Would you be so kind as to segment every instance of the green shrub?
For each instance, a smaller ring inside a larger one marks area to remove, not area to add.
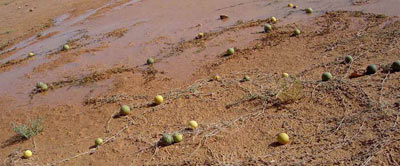
[[[29,138],[38,134],[43,131],[43,128],[41,126],[42,119],[38,119],[34,120],[31,120],[29,127],[24,124],[20,124],[20,125],[13,123],[13,128],[12,128],[15,133],[22,139],[29,139]]]

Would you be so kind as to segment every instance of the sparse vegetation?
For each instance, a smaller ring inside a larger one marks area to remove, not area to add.
[[[127,72],[132,72],[138,69],[137,68],[136,66],[134,67],[128,67],[130,68],[124,67],[117,67],[113,68],[100,72],[96,71],[90,74],[80,78],[71,78],[66,80],[62,80],[54,82],[48,84],[48,89],[54,90],[55,89],[64,87],[70,85],[70,86],[83,85],[94,82],[110,78],[112,76],[110,75]],[[37,88],[34,88],[30,94],[30,98],[37,94],[43,92],[41,89],[36,87]]]
[[[9,34],[13,32],[13,30],[8,30],[0,34],[1,35],[5,34]]]
[[[43,130],[42,125],[41,127],[42,119],[37,119],[35,120],[30,121],[30,125],[28,126],[24,124],[20,124],[20,125],[13,123],[13,128],[12,128],[15,133],[22,139],[26,139],[26,140],[42,132]]]
[[[0,69],[2,69],[7,68],[11,66],[20,64],[30,59],[31,58],[33,57],[31,56],[27,56],[27,57],[20,59],[15,59],[9,60],[6,62],[2,64],[0,64]]]
[[[136,158],[144,153],[151,158],[141,158],[141,162],[154,162],[147,164],[184,165],[196,165],[198,161],[204,163],[201,158],[206,153],[207,164],[214,165],[219,165],[221,160],[229,160],[225,165],[252,165],[260,164],[300,165],[304,163],[319,165],[336,162],[343,159],[344,165],[358,163],[365,165],[391,142],[398,141],[391,138],[396,137],[398,114],[393,110],[398,107],[398,103],[386,103],[385,98],[390,98],[392,94],[386,93],[387,89],[395,86],[385,86],[392,76],[389,71],[380,81],[370,77],[364,77],[357,80],[347,79],[346,75],[350,73],[350,69],[362,70],[368,55],[368,62],[375,60],[370,54],[359,54],[358,38],[355,38],[356,48],[349,47],[345,44],[340,45],[341,49],[336,52],[340,55],[356,55],[357,63],[350,65],[343,65],[343,57],[333,58],[331,62],[310,66],[299,74],[293,73],[289,76],[287,73],[271,72],[269,66],[256,66],[246,71],[240,71],[224,73],[222,82],[219,76],[213,76],[219,83],[210,80],[211,73],[220,72],[214,67],[228,59],[237,62],[244,61],[255,62],[256,56],[249,56],[254,52],[262,54],[261,50],[272,46],[269,41],[257,41],[256,46],[246,49],[238,49],[235,56],[217,59],[218,63],[214,66],[207,68],[208,75],[203,79],[195,82],[187,88],[179,88],[162,93],[153,98],[153,91],[146,95],[114,95],[87,100],[86,104],[111,104],[103,108],[114,108],[121,103],[128,103],[120,108],[120,114],[127,115],[135,108],[135,116],[115,116],[118,110],[113,113],[106,126],[106,132],[118,125],[123,127],[105,139],[105,143],[124,136],[120,141],[130,141],[126,146],[137,146],[138,150],[133,152]],[[259,138],[260,134],[269,138],[258,142],[257,146],[267,147],[258,154],[252,153],[238,153],[243,156],[250,154],[251,159],[241,158],[234,161],[226,157],[227,152],[219,149],[221,140],[231,143],[250,145],[245,141]],[[130,70],[120,68],[117,72],[103,72],[99,74],[86,76],[80,79],[71,79],[49,84],[50,89],[67,85],[73,85],[107,79],[112,74]],[[168,149],[160,153],[159,148],[183,141],[183,133],[189,144],[176,144],[176,149],[182,148],[186,152],[191,150],[190,159],[174,158],[176,154],[168,153]],[[293,25],[285,28],[275,27],[277,33],[262,34],[263,36],[274,35],[273,38],[282,38],[286,40],[302,42],[299,38],[290,38],[288,34],[292,35]],[[355,151],[345,158],[337,157],[317,159],[332,152],[337,153],[352,148],[356,144],[363,149]],[[175,118],[177,115],[186,118],[200,118],[202,125],[199,129],[196,121],[189,121],[190,130],[181,124],[181,117]],[[165,164],[165,160],[155,162],[155,158],[166,154],[173,160],[186,163]],[[94,153],[97,148],[93,148],[88,151],[80,153],[53,163],[59,163],[64,162],[82,155]],[[182,115],[174,109],[187,107],[192,111],[188,114]],[[284,145],[290,143],[289,133],[293,143],[276,152],[275,143]],[[332,71],[336,78],[332,80],[332,74],[328,72],[323,73],[321,77],[323,83],[314,75],[322,71]],[[243,131],[248,135],[240,139],[230,139],[234,136]],[[323,40],[331,36],[326,35],[338,29],[335,25],[332,30],[321,34]],[[332,24],[337,25],[334,18],[319,28],[327,28]],[[316,52],[323,52],[318,45],[306,46]],[[103,138],[96,138],[95,145],[103,145]],[[20,131],[34,127],[22,126],[15,127]],[[158,140],[161,134],[175,129],[175,134],[165,134]],[[313,33],[307,33],[303,38],[308,38],[315,37]],[[367,51],[372,44],[362,41]],[[252,82],[241,83],[237,80],[250,81],[248,74],[252,76]],[[203,151],[198,156],[192,157],[198,151]],[[295,35],[299,35],[301,31],[296,28]],[[345,57],[344,62],[349,63],[353,62]],[[286,131],[275,136],[269,133],[276,133]],[[151,114],[158,110],[163,110],[155,114]],[[152,142],[148,142],[149,138],[154,138]],[[113,149],[104,147],[105,151]],[[208,39],[209,35],[200,41]],[[296,151],[300,153],[285,153]],[[368,24],[368,28],[375,28]],[[326,48],[325,42],[322,48]],[[163,119],[159,115],[167,117]]]
[[[121,38],[122,37],[128,32],[128,29],[126,28],[118,28],[120,29],[116,29],[110,32],[106,33],[106,36],[109,37]]]
[[[303,95],[303,85],[301,81],[295,78],[291,78],[287,77],[290,79],[280,79],[277,84],[278,87],[280,87],[279,91],[276,95],[276,96],[280,101],[282,103],[291,103],[296,101],[300,99]]]

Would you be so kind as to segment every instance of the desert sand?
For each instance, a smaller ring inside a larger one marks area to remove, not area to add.
[[[54,1],[0,0],[0,160],[3,165],[235,165],[400,165],[400,72],[396,72],[391,66],[393,62],[400,59],[400,10],[400,0],[309,0],[305,1],[257,0],[169,0],[130,0],[110,1],[68,0]],[[13,130],[13,125],[29,124],[39,119],[43,131],[25,140]],[[167,146],[160,146],[159,141],[163,134],[183,133],[183,141]],[[290,142],[284,145],[277,143],[277,135],[282,132],[289,134]],[[126,116],[120,114],[120,105],[128,105],[132,111]],[[372,64],[377,65],[377,73],[365,74],[367,66]],[[321,81],[321,74],[329,71],[333,77],[328,81]],[[165,101],[159,105],[154,104],[155,95],[162,95]],[[198,129],[189,129],[188,123],[191,119],[197,121]],[[45,92],[36,87],[39,81],[49,86]],[[31,150],[33,154],[31,158],[23,158],[24,150]],[[272,24],[272,31],[264,32],[265,23]],[[103,138],[103,144],[95,146],[95,138]],[[353,63],[344,62],[345,56],[353,56]],[[235,48],[235,54],[225,55],[228,48]],[[147,58],[154,58],[155,64],[146,64]],[[305,12],[305,8],[313,8],[311,15]],[[296,28],[302,32],[298,35],[293,35]],[[69,45],[70,50],[62,50],[64,45]],[[288,7],[289,3],[295,4],[297,8]],[[219,15],[227,15],[227,19],[221,19]],[[282,77],[282,73],[288,73],[290,77]],[[277,22],[272,22],[271,17],[277,17]],[[204,33],[203,38],[198,38],[198,33]],[[35,56],[27,56],[31,51]]]

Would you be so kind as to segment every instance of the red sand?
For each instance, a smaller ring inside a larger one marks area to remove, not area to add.
[[[400,5],[400,1],[331,1],[325,0],[308,2],[219,0],[192,1],[172,0],[99,2],[95,4],[86,0],[58,3],[47,1],[35,3],[22,0],[0,6],[0,13],[8,19],[1,20],[1,43],[14,43],[2,47],[0,71],[0,125],[1,161],[6,165],[45,164],[79,165],[299,165],[400,165],[399,132],[399,73],[387,73],[386,66],[399,59],[399,12],[396,7]],[[35,118],[42,118],[44,131],[29,140],[19,140],[12,130],[12,123],[26,123]],[[154,146],[163,134],[179,131],[184,134],[183,142],[165,147]],[[363,76],[353,79],[347,78],[355,71],[361,74],[368,64],[378,64],[378,73],[371,76]],[[281,132],[288,133],[292,141],[289,145],[280,146],[276,145],[276,135]],[[279,19],[271,33],[263,33],[263,26],[272,15]],[[132,107],[132,115],[115,118],[121,103]],[[34,89],[37,82],[45,82],[51,87],[47,92],[37,93]],[[327,71],[333,74],[334,80],[326,83],[319,82],[321,73]],[[153,97],[161,93],[167,102],[159,106],[152,106]],[[193,132],[186,130],[188,120],[197,120],[201,126]],[[352,55],[355,60],[352,65],[341,64],[344,55]],[[34,154],[31,159],[21,159],[22,152],[30,148]],[[223,58],[223,54],[230,47],[237,49],[233,56]],[[101,136],[105,141],[104,145],[93,148],[94,140]],[[299,37],[290,36],[295,27],[302,29]],[[150,56],[157,62],[150,66],[144,64]],[[284,71],[293,76],[288,79],[279,78]],[[199,32],[205,32],[205,39],[194,39]],[[306,15],[302,9],[312,7],[314,12]],[[208,81],[215,75],[221,75],[221,81]],[[66,51],[60,50],[64,44],[70,44],[71,50]],[[252,81],[240,82],[244,75],[249,75]],[[218,19],[221,13],[230,16],[225,20]],[[30,51],[36,54],[34,58],[25,58]],[[287,3],[298,5],[296,9],[287,7]],[[54,23],[49,24],[49,18],[56,18]],[[364,12],[333,12],[339,10]],[[34,5],[32,12],[24,11]],[[43,23],[50,26],[41,27]]]

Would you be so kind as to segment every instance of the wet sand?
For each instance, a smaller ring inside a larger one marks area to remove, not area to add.
[[[142,1],[135,0],[106,2],[92,6],[83,1],[90,10],[82,11],[85,7],[66,7],[75,12],[58,9],[42,16],[50,17],[57,14],[52,25],[42,30],[39,35],[21,38],[20,42],[1,50],[0,82],[1,130],[0,140],[2,145],[0,157],[5,163],[46,165],[55,163],[63,165],[84,165],[88,164],[105,165],[169,165],[256,165],[269,164],[274,165],[303,164],[310,165],[331,164],[338,165],[369,164],[400,164],[398,153],[399,138],[398,115],[398,73],[385,73],[384,66],[399,58],[398,27],[398,18],[400,14],[394,6],[400,5],[398,1],[291,1],[245,1],[237,0],[210,1]],[[43,118],[44,131],[33,139],[13,142],[12,122],[27,123],[30,119]],[[184,142],[167,147],[153,147],[163,133],[182,131],[185,137]],[[349,79],[353,71],[361,72],[369,63],[377,63],[380,72],[375,75]],[[287,132],[293,140],[289,145],[275,146],[275,135],[280,132]],[[112,118],[119,110],[119,104],[127,104],[134,109],[131,115],[118,118]],[[278,20],[272,33],[263,33],[263,26],[274,15]],[[334,81],[324,84],[319,82],[321,73],[329,70],[334,76]],[[48,91],[39,93],[33,90],[37,82],[45,82],[51,87]],[[156,94],[162,94],[167,102],[160,106],[150,106]],[[188,121],[193,119],[200,123],[200,128],[195,131],[184,130]],[[357,60],[351,65],[340,64],[340,59],[346,55],[352,55]],[[34,149],[34,157],[30,159],[19,159],[24,149]],[[91,148],[96,137],[105,137],[106,144],[97,148]],[[236,49],[234,56],[224,57],[224,53],[230,46]],[[296,26],[302,30],[301,36],[296,37],[290,36]],[[279,77],[284,71],[294,76],[286,80]],[[222,81],[209,81],[216,73],[222,77]],[[146,65],[146,59],[152,57],[157,61],[152,65]],[[243,75],[250,75],[251,82],[241,82]],[[313,14],[306,14],[303,8],[313,7]],[[198,32],[205,32],[205,38],[195,39]],[[60,50],[65,43],[72,48],[67,51]],[[296,9],[287,7],[288,2],[297,5]],[[28,52],[35,52],[35,57],[27,58]],[[224,20],[219,19],[222,13],[230,17]],[[9,24],[18,28],[21,24]],[[362,11],[358,12],[339,12],[335,11]],[[8,12],[19,12],[15,9]]]

